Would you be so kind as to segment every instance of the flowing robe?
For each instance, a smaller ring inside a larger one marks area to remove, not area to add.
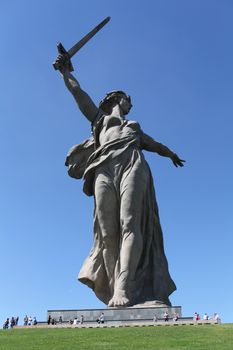
[[[163,237],[156,200],[154,187],[151,172],[142,152],[140,141],[143,133],[138,123],[100,114],[93,124],[93,138],[85,141],[80,145],[74,146],[68,154],[66,161],[69,175],[76,178],[84,177],[84,192],[89,196],[94,195],[95,202],[94,215],[94,241],[93,246],[79,273],[78,279],[92,289],[100,300],[107,304],[113,295],[115,282],[119,276],[121,269],[120,255],[124,231],[123,222],[127,219],[132,227],[137,225],[137,232],[140,236],[140,256],[137,263],[136,271],[132,277],[131,289],[134,297],[133,304],[138,304],[150,301],[158,301],[170,305],[169,296],[176,288],[174,283],[169,274],[167,260],[164,252]],[[112,272],[110,277],[107,266],[114,263],[103,258],[104,242],[102,228],[104,223],[101,222],[103,216],[96,204],[103,193],[110,202],[114,203],[111,212],[111,204],[108,208],[108,212],[114,218],[113,223],[117,236],[115,240],[117,255],[113,266],[111,266]],[[119,138],[113,139],[101,145],[99,138],[101,132],[108,130],[108,123],[110,128],[112,123],[120,123]]]

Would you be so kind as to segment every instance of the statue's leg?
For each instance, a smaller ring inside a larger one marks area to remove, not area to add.
[[[132,171],[132,173],[128,174],[126,178],[122,183],[121,190],[121,202],[120,211],[121,233],[121,237],[120,268],[120,272],[115,283],[114,295],[109,304],[109,306],[124,306],[131,305],[134,299],[133,292],[133,288],[135,284],[135,276],[141,256],[143,248],[143,242],[141,230],[142,211],[143,201],[145,195],[147,183],[145,174],[137,171],[136,172]]]
[[[117,259],[119,255],[119,239],[120,235],[119,220],[119,202],[117,199],[115,188],[113,184],[111,179],[107,175],[103,173],[99,173],[96,178],[95,183],[95,192],[96,212],[98,219],[99,226],[103,244],[103,256],[105,267],[109,282],[110,288],[113,294],[114,288],[115,278],[115,268]]]

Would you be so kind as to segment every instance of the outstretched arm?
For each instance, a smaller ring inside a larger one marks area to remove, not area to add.
[[[59,67],[59,70],[62,76],[66,86],[70,92],[71,92],[75,99],[78,105],[80,110],[87,119],[91,122],[93,122],[99,111],[98,107],[95,104],[87,93],[81,88],[79,83],[75,77],[70,73],[69,68],[69,63],[68,58],[64,55],[60,54],[55,61]]]
[[[142,149],[152,152],[158,153],[160,155],[165,157],[169,157],[172,161],[175,166],[177,167],[179,166],[181,167],[185,164],[182,164],[186,161],[181,159],[178,156],[167,147],[164,145],[156,141],[148,135],[144,133],[143,133],[141,137],[141,145]]]

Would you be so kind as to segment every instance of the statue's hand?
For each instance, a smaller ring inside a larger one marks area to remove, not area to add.
[[[182,167],[184,166],[183,162],[184,164],[185,160],[180,159],[177,154],[174,153],[172,157],[171,158],[172,161],[175,166],[177,167],[180,166],[178,167]]]
[[[62,73],[66,71],[70,71],[70,60],[69,56],[65,53],[61,54],[59,54],[56,59],[55,62],[55,64],[57,68]]]

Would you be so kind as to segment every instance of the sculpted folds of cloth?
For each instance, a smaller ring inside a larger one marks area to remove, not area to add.
[[[69,71],[70,64],[67,55],[60,54],[55,62],[64,80],[65,84],[74,97],[83,115],[92,123],[92,137],[81,144],[73,146],[67,155],[66,162],[70,176],[78,179],[83,178],[84,182],[83,190],[89,196],[94,196],[94,243],[89,255],[81,268],[78,278],[81,282],[92,288],[98,298],[110,307],[125,306],[130,306],[149,302],[170,305],[169,295],[177,288],[169,275],[167,259],[164,252],[163,237],[160,221],[151,171],[143,155],[143,150],[157,153],[162,156],[170,158],[175,166],[183,166],[183,161],[167,147],[158,142],[143,132],[138,122],[125,119],[132,106],[130,97],[122,91],[114,91],[108,94],[97,107],[88,94],[82,90],[78,81]]]

